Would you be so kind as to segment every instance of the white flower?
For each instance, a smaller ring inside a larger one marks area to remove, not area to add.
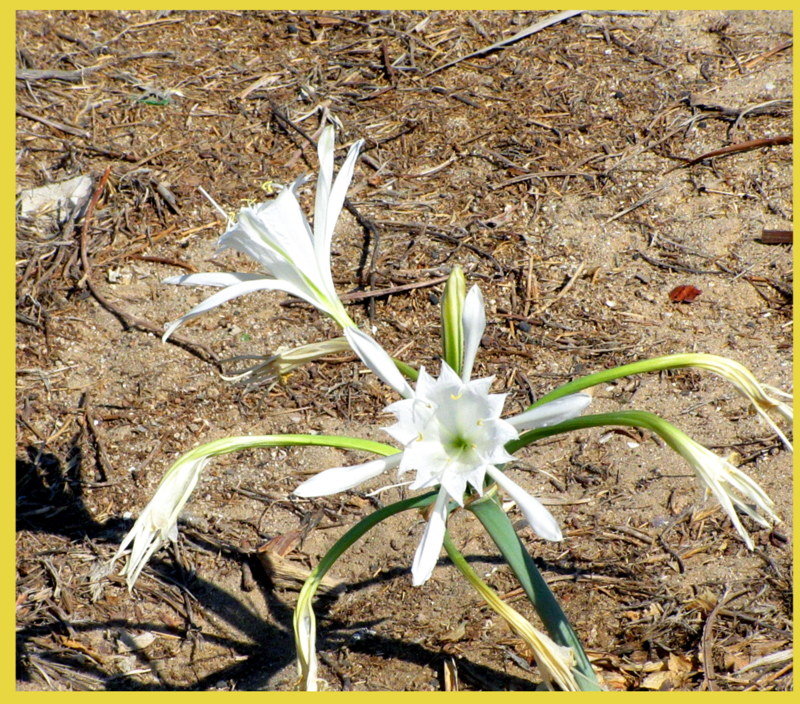
[[[480,495],[487,475],[513,498],[536,533],[547,540],[560,540],[562,536],[557,522],[546,508],[495,466],[514,459],[504,448],[505,443],[518,437],[520,431],[554,424],[579,415],[592,399],[586,393],[568,396],[506,420],[500,418],[506,395],[488,393],[494,377],[469,380],[485,323],[482,294],[474,286],[465,299],[463,315],[464,339],[463,371],[461,377],[443,361],[439,379],[434,379],[421,368],[415,390],[407,384],[387,353],[371,338],[356,328],[346,328],[345,333],[352,347],[372,371],[405,398],[384,409],[395,415],[397,423],[386,429],[405,449],[394,455],[354,466],[332,468],[315,475],[295,489],[294,494],[306,497],[327,495],[350,489],[396,466],[401,474],[413,469],[417,475],[410,488],[421,489],[439,486],[439,492],[412,565],[413,584],[420,585],[430,577],[442,546],[449,501],[462,505],[468,484]]]
[[[781,521],[773,509],[774,503],[760,485],[728,461],[717,455],[676,429],[673,430],[672,437],[661,436],[692,466],[701,482],[717,499],[749,549],[754,549],[753,541],[739,519],[736,508],[740,510],[762,526],[768,527],[771,521],[776,523]]]
[[[177,541],[177,520],[179,515],[194,489],[203,469],[210,459],[210,455],[194,456],[190,453],[174,464],[163,478],[155,494],[123,540],[111,562],[112,566],[132,542],[131,553],[125,566],[120,573],[126,577],[128,588],[132,588],[142,570],[156,550],[167,540]]]
[[[352,145],[341,169],[334,180],[334,128],[328,125],[323,131],[318,143],[320,169],[317,181],[313,232],[294,193],[304,178],[284,188],[275,199],[241,209],[235,222],[231,222],[219,241],[219,250],[231,248],[250,256],[261,265],[264,273],[200,273],[167,278],[164,282],[173,284],[214,286],[222,289],[167,326],[163,339],[167,339],[175,329],[188,320],[200,315],[236,297],[258,290],[281,290],[306,301],[331,317],[344,327],[353,325],[336,292],[331,273],[331,243],[336,222],[341,211],[363,140]]]

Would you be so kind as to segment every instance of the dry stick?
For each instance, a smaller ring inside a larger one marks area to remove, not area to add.
[[[709,691],[714,691],[716,688],[713,682],[715,675],[713,664],[713,646],[712,642],[714,622],[721,608],[726,604],[729,599],[729,591],[726,586],[724,593],[718,600],[707,618],[703,627],[702,636],[703,666],[704,680]]]
[[[764,244],[792,244],[793,240],[793,230],[777,230],[763,229],[759,241]]]
[[[580,177],[591,179],[606,175],[605,172],[596,171],[592,172],[568,171],[548,171],[546,172],[529,173],[514,177],[491,187],[491,190],[498,190],[514,184],[534,179]]]
[[[784,43],[744,63],[742,67],[748,68],[780,52],[793,46],[793,40],[790,39]]]
[[[92,405],[89,391],[83,394],[80,405],[83,409],[85,429],[95,450],[96,464],[100,471],[101,483],[108,485],[112,471],[112,466],[101,440],[99,432],[94,415],[91,410]],[[95,482],[92,486],[98,486]]]
[[[167,265],[182,268],[192,273],[197,273],[197,268],[190,264],[176,259],[174,259],[163,257],[135,254],[130,256],[130,258],[142,261],[164,264]]]
[[[16,72],[16,79],[26,81],[51,80],[51,79],[69,82],[79,82],[83,80],[84,76],[96,70],[107,67],[108,62],[76,70],[70,70],[48,69],[41,70],[37,69],[18,69]]]
[[[403,292],[411,290],[433,286],[442,283],[448,279],[448,275],[444,275],[433,279],[381,289],[345,294],[341,296],[342,300],[349,301],[355,301],[370,298],[376,298]]]
[[[88,138],[91,136],[89,132],[46,118],[34,114],[22,108],[16,107],[16,114],[20,116],[40,123],[65,133],[84,138]]]
[[[666,184],[662,184],[649,192],[630,206],[620,211],[606,220],[606,225],[642,206],[654,198],[666,189]]]
[[[596,16],[607,14],[616,15],[645,15],[649,13],[634,11],[601,11],[569,10],[548,17],[532,24],[509,37],[438,67],[425,74],[426,77],[464,61],[473,58],[483,55],[504,47],[572,17],[584,13]]]
[[[683,164],[673,167],[670,171],[680,168],[691,166],[700,162],[706,159],[738,153],[769,146],[773,146],[791,144],[793,140],[793,135],[783,135],[778,137],[757,139],[731,145],[705,153],[688,161]]]
[[[535,310],[532,315],[537,315],[539,314],[551,306],[569,291],[584,270],[586,262],[585,261],[581,261],[574,273],[563,287],[557,294]]]
[[[96,206],[108,180],[112,167],[108,166],[102,176],[94,191],[84,216],[79,245],[81,263],[85,274],[78,283],[79,286],[85,283],[90,292],[99,303],[117,317],[125,329],[135,328],[161,336],[164,330],[144,319],[139,318],[119,308],[101,294],[92,281],[91,274],[92,270],[87,251],[88,230]],[[167,341],[185,349],[204,361],[213,363],[221,371],[219,359],[213,352],[201,344],[193,342],[179,335],[172,334]]]
[[[512,36],[471,53],[458,58],[431,70],[424,76],[426,77],[464,61],[473,58],[492,52],[540,31],[548,27],[561,22],[583,12],[582,10],[570,10],[552,15],[521,30]]]
[[[776,99],[753,105],[748,107],[740,108],[731,107],[715,103],[705,102],[705,96],[695,96],[693,95],[684,101],[690,107],[705,111],[718,112],[727,117],[740,118],[745,115],[785,115],[791,111],[792,103],[792,99]]]

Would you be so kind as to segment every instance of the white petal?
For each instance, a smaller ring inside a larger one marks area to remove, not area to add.
[[[487,473],[517,504],[529,524],[540,537],[552,541],[559,541],[563,537],[559,526],[552,514],[536,499],[499,470],[493,467],[487,467]]]
[[[415,553],[412,565],[412,586],[419,586],[428,580],[432,573],[439,556],[443,543],[446,526],[448,496],[445,491],[440,490],[435,503],[421,541]]]
[[[319,144],[319,152],[321,169],[319,179],[315,207],[314,234],[314,248],[317,267],[326,284],[330,296],[334,293],[334,286],[331,271],[331,245],[335,227],[339,217],[347,190],[350,184],[358,154],[364,142],[360,140],[351,146],[344,163],[332,184],[334,128],[330,127],[324,131]]]
[[[437,382],[426,370],[424,366],[420,366],[417,380],[415,384],[415,396],[427,399],[434,388]]]
[[[324,250],[329,251],[336,221],[342,208],[345,196],[353,176],[354,169],[361,149],[364,144],[363,138],[354,143],[349,150],[346,159],[338,173],[332,187],[329,199],[326,220],[326,227],[323,240]]]
[[[180,318],[168,325],[162,338],[164,342],[183,323],[208,311],[232,299],[257,290],[282,290],[303,299],[320,308],[319,302],[310,298],[307,293],[296,288],[288,282],[263,278],[263,277],[245,281],[229,286],[207,298]]]
[[[495,379],[495,376],[490,376],[477,379],[473,379],[465,382],[466,387],[473,391],[475,393],[480,395],[487,396],[491,399],[499,397],[501,405],[500,409],[498,411],[499,414],[507,394],[489,394],[490,389]]]
[[[386,351],[372,338],[355,327],[348,327],[343,331],[351,347],[365,365],[383,381],[394,389],[400,394],[406,398],[413,396],[413,391]]]
[[[328,204],[333,181],[334,154],[335,142],[335,131],[333,126],[329,125],[324,128],[317,145],[319,164],[319,171],[317,179],[314,218],[314,223],[315,242],[326,229],[326,215],[328,211]]]
[[[440,374],[436,382],[437,391],[441,387],[453,387],[460,390],[464,385],[460,376],[444,361],[442,361]],[[447,394],[451,393],[448,389]]]
[[[589,394],[577,393],[554,400],[543,405],[505,420],[511,424],[520,431],[530,430],[528,429],[547,427],[578,416],[588,406],[592,399]]]
[[[213,272],[209,273],[203,273],[173,276],[162,280],[162,283],[180,285],[201,285],[219,287],[225,287],[246,281],[258,280],[265,278],[263,274],[255,273]]]
[[[440,478],[450,465],[450,458],[439,439],[432,441],[425,440],[412,442],[403,452],[403,458],[400,465],[400,474],[416,469],[417,474],[415,480],[410,486],[412,490],[426,488],[434,483],[439,483]]]
[[[265,243],[286,255],[289,259],[301,266],[313,252],[313,243],[311,230],[296,196],[293,188],[285,188],[273,199],[259,204],[252,208],[245,208],[240,211],[239,221],[244,228],[252,227],[261,237]]]
[[[399,464],[402,453],[356,465],[345,467],[337,467],[322,471],[304,482],[294,490],[294,494],[303,497],[311,497],[326,496],[351,489],[368,480]]]
[[[486,325],[483,296],[478,286],[472,286],[465,299],[462,317],[464,344],[463,363],[461,377],[465,382],[470,379],[475,359]]]
[[[426,419],[421,415],[420,411],[428,410],[428,416],[434,409],[427,409],[422,401],[412,398],[395,402],[386,407],[383,411],[393,413],[397,419],[396,423],[382,429],[404,446],[417,439]],[[423,409],[417,409],[421,404]]]

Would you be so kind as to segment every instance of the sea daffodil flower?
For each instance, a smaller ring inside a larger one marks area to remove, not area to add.
[[[384,409],[396,416],[396,423],[385,430],[403,446],[403,452],[359,465],[328,469],[303,482],[293,493],[305,497],[329,495],[353,488],[391,468],[397,468],[400,474],[412,470],[417,472],[410,489],[430,488],[438,485],[440,489],[412,564],[413,585],[422,584],[430,577],[443,543],[449,500],[463,505],[468,484],[479,495],[483,494],[485,477],[489,477],[514,500],[535,532],[546,540],[559,541],[562,536],[558,522],[541,503],[495,466],[516,459],[503,448],[506,443],[518,437],[520,431],[551,425],[579,415],[592,399],[588,394],[573,394],[507,419],[500,418],[507,394],[489,394],[493,378],[469,379],[485,325],[482,294],[477,287],[473,287],[465,299],[463,312],[464,346],[462,374],[458,374],[444,361],[437,380],[421,369],[414,390],[402,377],[388,354],[370,337],[356,328],[347,328],[344,332],[352,347],[370,369],[404,398]]]
[[[235,221],[228,220],[228,228],[219,240],[218,250],[234,249],[255,259],[262,267],[262,273],[202,273],[170,277],[163,281],[171,284],[212,286],[223,288],[167,326],[163,339],[167,339],[180,325],[234,298],[258,290],[281,290],[304,300],[332,318],[343,327],[354,325],[337,295],[331,273],[331,243],[334,231],[363,141],[359,140],[352,145],[337,177],[333,177],[334,155],[334,128],[328,125],[323,131],[318,143],[320,168],[317,181],[313,229],[309,225],[296,196],[296,190],[304,179],[282,189],[275,199],[241,209]]]

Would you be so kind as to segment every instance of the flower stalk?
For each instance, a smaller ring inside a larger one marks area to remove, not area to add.
[[[488,605],[493,610],[504,619],[514,633],[524,640],[531,650],[545,682],[551,690],[554,683],[563,691],[579,691],[580,689],[573,671],[575,660],[573,649],[556,643],[537,629],[518,612],[500,598],[498,594],[481,579],[454,545],[450,535],[446,531],[444,539],[444,548],[452,562]]]
[[[721,356],[697,353],[686,353],[665,356],[639,361],[584,376],[567,383],[546,394],[528,408],[534,408],[570,394],[577,393],[593,386],[635,374],[685,368],[696,368],[711,372],[732,383],[740,395],[749,401],[756,411],[778,436],[788,450],[792,451],[792,445],[769,414],[774,412],[790,424],[793,420],[793,408],[788,404],[773,397],[778,395],[791,401],[792,395],[760,383],[748,369],[736,361]]]
[[[429,506],[436,498],[436,492],[428,492],[418,496],[397,502],[373,512],[347,531],[328,551],[314,568],[301,589],[293,618],[293,623],[299,675],[298,688],[307,691],[317,691],[318,687],[316,648],[316,623],[312,603],[318,587],[325,575],[346,550],[378,523],[400,512],[416,508],[420,509]]]
[[[197,484],[203,469],[213,457],[245,449],[260,447],[307,446],[324,446],[365,451],[384,456],[396,453],[396,449],[383,443],[344,436],[287,434],[281,435],[247,436],[233,436],[206,443],[181,456],[164,475],[154,495],[123,540],[111,561],[112,566],[131,545],[131,553],[121,573],[125,576],[130,591],[133,587],[142,570],[156,550],[167,540],[173,541],[177,540],[177,523],[179,515]]]

